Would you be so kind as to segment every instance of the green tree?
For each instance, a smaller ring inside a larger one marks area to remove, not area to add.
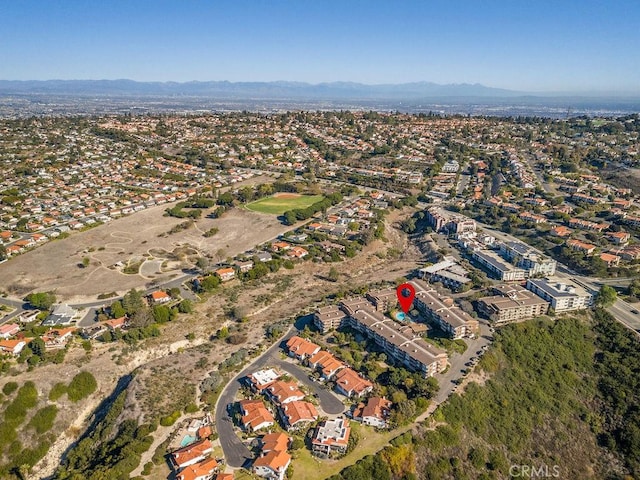
[[[172,316],[170,308],[164,305],[158,305],[153,307],[152,312],[153,317],[156,323],[165,323],[172,320]]]
[[[628,294],[633,297],[640,298],[640,280],[638,279],[634,279],[630,284],[628,288]]]
[[[223,340],[229,337],[229,331],[227,326],[223,327],[218,330],[216,335],[217,339],[222,340]]]
[[[46,310],[50,309],[52,305],[56,302],[56,296],[51,292],[41,292],[37,293],[31,293],[24,299],[28,302],[34,307],[39,309]]]
[[[617,297],[616,290],[612,287],[607,285],[603,285],[600,290],[598,294],[596,299],[596,303],[600,306],[605,308],[612,305],[616,301]]]
[[[46,349],[44,341],[40,337],[36,337],[28,344],[28,348],[32,351],[33,355],[39,356],[41,360],[44,359]]]
[[[122,304],[120,300],[113,302],[110,308],[111,317],[114,318],[120,318],[126,315],[126,313],[127,313]]]
[[[145,307],[144,301],[142,295],[142,293],[134,289],[132,289],[124,295],[122,301],[122,305],[126,313],[130,315],[134,314]]]
[[[94,376],[90,372],[82,371],[73,377],[67,389],[67,393],[68,397],[71,401],[76,402],[92,394],[97,388],[97,383]]]
[[[191,313],[193,310],[193,305],[191,301],[187,299],[181,302],[178,306],[178,311],[181,313]]]

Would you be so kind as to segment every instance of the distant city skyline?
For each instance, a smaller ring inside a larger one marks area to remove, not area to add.
[[[396,84],[425,81],[442,84],[479,83],[486,86],[528,92],[544,92],[640,94],[640,28],[640,2],[624,0],[609,3],[593,0],[555,2],[547,1],[407,1],[400,2],[365,0],[308,2],[276,0],[264,1],[221,1],[212,2],[152,0],[91,2],[86,0],[3,2],[0,35],[0,80],[95,79],[130,79],[138,81],[229,81],[233,82],[292,81],[312,83],[344,81],[368,84]]]

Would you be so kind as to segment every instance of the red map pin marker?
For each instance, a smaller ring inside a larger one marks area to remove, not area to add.
[[[415,289],[411,284],[407,283],[403,283],[397,287],[397,297],[401,307],[405,314],[409,312],[415,296]]]

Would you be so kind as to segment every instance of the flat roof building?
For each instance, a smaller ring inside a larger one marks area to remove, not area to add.
[[[347,419],[338,417],[332,420],[327,420],[321,423],[317,428],[312,441],[312,450],[314,454],[323,457],[327,457],[332,453],[346,453],[347,448],[350,435],[350,427]]]
[[[422,281],[411,281],[410,283],[414,286],[416,293],[414,301],[414,305],[431,321],[437,324],[437,326],[450,336],[455,339],[476,335],[479,330],[479,322],[457,306],[454,302],[452,298],[443,296]]]
[[[583,309],[590,307],[593,302],[593,295],[577,284],[556,278],[550,278],[546,279],[527,279],[526,288],[550,303],[555,312],[559,312]]]
[[[525,279],[525,271],[507,262],[496,253],[489,250],[478,250],[473,252],[472,257],[473,259],[494,277],[502,281],[520,281]]]
[[[548,302],[531,292],[518,285],[505,285],[507,284],[494,287],[495,296],[490,296],[479,299],[478,304],[478,310],[485,315],[497,325],[523,320],[547,313],[549,306]]]
[[[513,241],[500,243],[500,252],[504,258],[512,262],[517,267],[524,269],[528,277],[540,275],[550,276],[555,274],[557,263],[556,261],[541,254],[532,247],[521,242]]]
[[[336,329],[343,325],[343,322],[346,320],[347,316],[337,305],[330,305],[319,309],[315,312],[313,320],[314,325],[323,333],[325,333],[331,330]]]
[[[353,328],[365,334],[376,342],[387,354],[390,358],[412,370],[419,372],[426,376],[432,376],[446,368],[447,360],[446,352],[427,342],[422,338],[418,336],[408,327],[385,317],[381,313],[366,309],[359,309],[350,318],[350,323]]]

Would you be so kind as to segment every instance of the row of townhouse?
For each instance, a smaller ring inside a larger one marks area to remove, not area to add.
[[[284,427],[288,430],[296,430],[307,424],[316,420],[319,416],[316,407],[311,403],[304,400],[305,394],[295,382],[288,382],[280,380],[281,374],[272,369],[266,369],[255,372],[247,377],[251,388],[254,392],[264,394],[275,407],[278,415]],[[239,404],[242,415],[241,421],[243,428],[247,431],[255,431],[273,426],[275,422],[274,416],[261,400],[243,400]]]
[[[335,388],[337,392],[350,398],[357,397],[361,397],[371,392],[373,388],[373,383],[363,377],[353,370],[348,365],[337,358],[330,352],[321,349],[319,345],[297,336],[293,336],[287,342],[285,346],[289,355],[296,358],[302,362],[319,371],[323,379],[335,382]]]

